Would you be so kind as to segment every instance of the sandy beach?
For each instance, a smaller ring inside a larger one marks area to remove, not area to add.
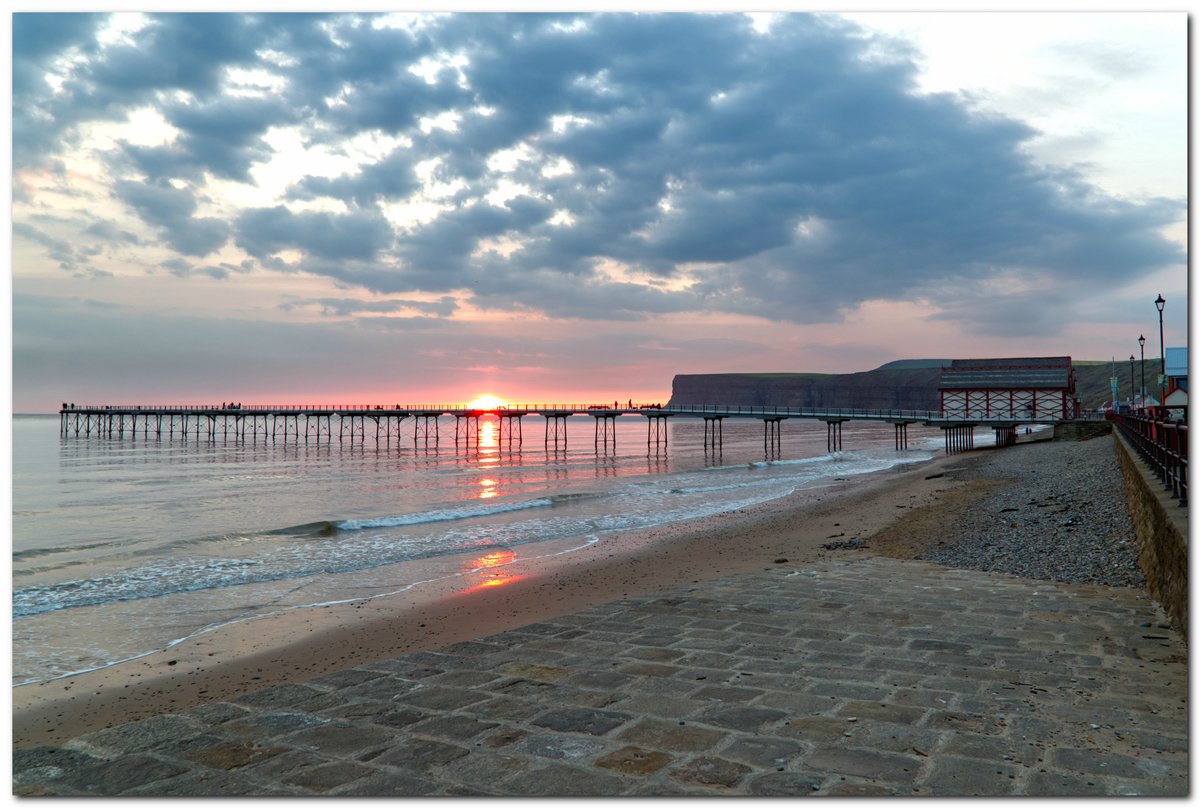
[[[951,506],[980,485],[955,479],[975,459],[956,454],[785,498],[754,508],[613,537],[579,551],[555,557],[517,561],[499,569],[489,585],[463,589],[461,583],[445,582],[374,600],[303,609],[236,624],[198,636],[166,650],[100,670],[14,690],[14,744],[19,747],[64,740],[91,731],[210,702],[223,701],[275,684],[299,681],[362,664],[492,634],[598,604],[783,563],[804,565],[834,551],[821,547],[863,540],[896,523],[906,512],[935,504]],[[900,532],[885,543],[900,555],[914,551]]]

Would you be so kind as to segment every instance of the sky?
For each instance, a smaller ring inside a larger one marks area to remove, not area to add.
[[[667,401],[675,373],[862,371],[896,359],[1066,355],[1099,361],[1159,350],[1155,296],[1163,294],[1166,345],[1187,340],[1187,13],[619,13],[609,14],[16,13],[12,19],[12,405],[15,412],[54,412],[61,403],[451,403],[491,393],[513,402]]]

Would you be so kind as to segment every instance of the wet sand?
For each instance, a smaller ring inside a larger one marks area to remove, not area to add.
[[[611,601],[780,564],[808,564],[832,552],[821,545],[869,538],[894,525],[913,509],[950,501],[961,503],[972,484],[958,480],[956,470],[970,464],[969,458],[953,456],[843,481],[756,507],[643,531],[610,536],[580,551],[553,557],[518,561],[497,569],[487,584],[464,588],[461,580],[445,581],[374,600],[302,609],[236,624],[192,638],[170,649],[96,671],[13,690],[13,744],[18,747],[61,742],[80,734],[210,702],[227,700],[271,685],[303,681],[322,674],[504,631]],[[875,551],[909,552],[904,530],[892,530],[871,543]]]

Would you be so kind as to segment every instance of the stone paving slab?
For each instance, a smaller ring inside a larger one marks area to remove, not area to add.
[[[376,796],[928,795],[937,796],[1188,795],[1187,649],[1141,590],[1049,583],[911,561],[859,556],[799,568],[786,565],[643,598],[617,601],[487,638],[380,662],[82,736],[61,746],[14,750],[14,794],[71,796],[371,795]]]

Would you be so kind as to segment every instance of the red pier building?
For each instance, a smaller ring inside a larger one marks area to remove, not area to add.
[[[941,418],[982,422],[1043,422],[1074,419],[1078,416],[1079,404],[1076,395],[1076,378],[1070,357],[1032,357],[953,360],[950,365],[943,368],[939,385]]]

